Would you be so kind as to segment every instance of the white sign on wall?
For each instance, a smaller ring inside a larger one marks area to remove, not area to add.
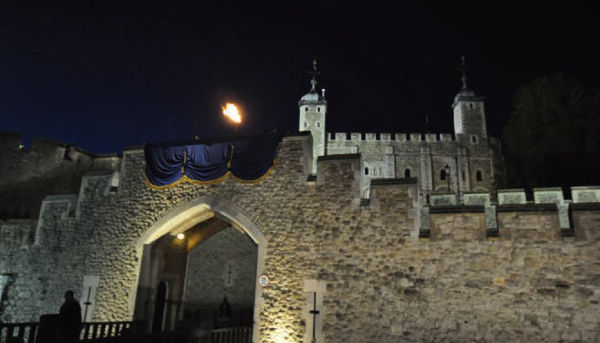
[[[93,310],[95,305],[95,301],[97,289],[99,282],[99,276],[89,276],[85,275],[83,282],[83,290],[82,288],[80,303],[82,311],[82,319],[85,323],[91,321]]]
[[[262,287],[267,287],[269,283],[269,277],[265,274],[261,274],[258,278],[258,284]]]

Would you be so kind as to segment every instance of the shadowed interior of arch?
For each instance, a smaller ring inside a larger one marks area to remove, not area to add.
[[[175,227],[152,242],[144,245],[135,308],[135,318],[145,322],[148,328],[155,332],[179,329],[193,331],[198,335],[207,334],[215,328],[252,326],[255,291],[258,245],[243,231],[235,227],[225,218],[213,212],[202,214],[203,218],[208,218],[187,228],[181,226]],[[166,295],[161,294],[166,286]]]

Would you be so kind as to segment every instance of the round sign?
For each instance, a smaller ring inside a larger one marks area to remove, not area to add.
[[[265,274],[261,274],[258,279],[258,283],[261,287],[265,287],[268,286],[269,282],[269,277]]]

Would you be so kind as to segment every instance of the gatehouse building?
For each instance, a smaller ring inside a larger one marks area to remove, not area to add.
[[[453,104],[454,134],[326,134],[327,100],[313,85],[299,102],[301,132],[274,138],[273,148],[261,152],[253,137],[233,142],[154,144],[127,149],[120,154],[97,155],[70,145],[36,138],[30,149],[22,149],[19,134],[0,133],[0,214],[0,339],[18,336],[17,323],[37,323],[42,315],[58,312],[64,291],[71,288],[80,302],[85,322],[138,322],[145,333],[185,332],[191,341],[205,342],[230,332],[254,342],[298,342],[563,341],[597,341],[600,310],[600,186],[573,187],[568,196],[559,188],[536,188],[532,199],[521,189],[495,188],[503,172],[498,143],[486,134],[483,100],[466,87],[466,78]],[[107,335],[123,334],[111,325]]]

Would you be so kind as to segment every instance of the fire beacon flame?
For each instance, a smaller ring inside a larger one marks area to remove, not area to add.
[[[223,114],[229,118],[234,122],[239,124],[240,122],[241,124],[241,116],[239,113],[238,109],[235,104],[231,103],[227,103],[224,108],[223,106],[222,108],[223,110]]]

